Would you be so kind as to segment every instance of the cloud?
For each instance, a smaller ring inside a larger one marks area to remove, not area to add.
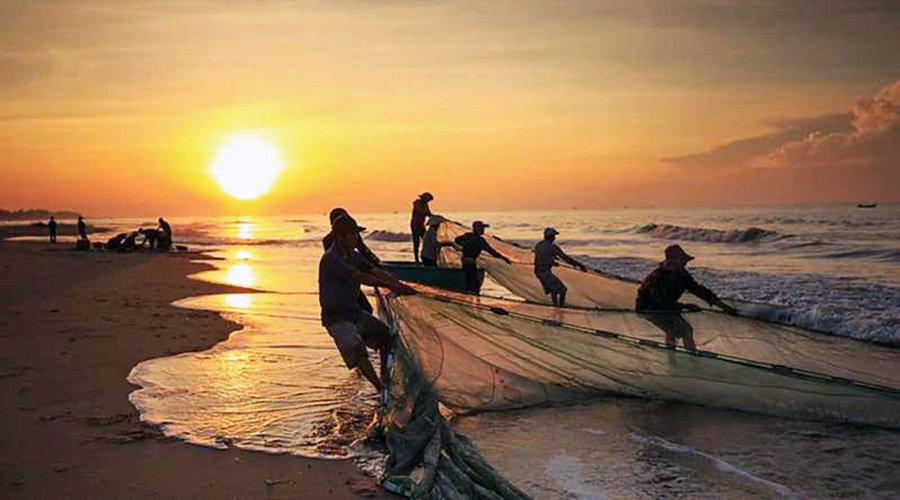
[[[765,123],[774,130],[768,134],[732,141],[703,152],[665,158],[661,161],[691,169],[730,169],[749,166],[756,160],[775,151],[782,145],[801,139],[818,132],[832,133],[849,132],[853,130],[852,123],[853,113],[839,113],[810,118],[772,118]]]
[[[866,166],[880,168],[900,162],[900,79],[879,91],[874,97],[858,100],[851,106],[851,112],[827,115],[811,118],[781,118],[770,120],[766,123],[774,129],[771,133],[733,141],[699,153],[663,158],[663,162],[689,169],[727,170],[745,168],[794,168]]]
[[[852,107],[853,121],[853,130],[849,132],[828,133],[823,131],[817,131],[802,139],[783,144],[776,150],[762,159],[761,164],[783,167],[793,167],[852,166],[856,165],[873,166],[891,165],[900,162],[900,79],[880,91],[872,98],[857,100]]]

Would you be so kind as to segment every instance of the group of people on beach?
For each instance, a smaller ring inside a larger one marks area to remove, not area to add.
[[[364,243],[361,232],[365,230],[344,208],[334,208],[329,215],[331,231],[323,240],[325,252],[319,263],[319,293],[322,323],[334,341],[347,367],[359,370],[377,389],[381,390],[381,382],[368,358],[367,347],[380,351],[388,347],[391,341],[389,327],[373,315],[373,308],[361,290],[360,285],[386,288],[399,295],[417,294],[416,290],[400,281],[381,268],[381,261]],[[666,332],[666,343],[674,347],[676,338],[682,338],[686,349],[694,350],[693,330],[680,313],[701,311],[700,306],[678,302],[685,292],[691,292],[711,305],[719,307],[729,314],[738,314],[735,309],[721,300],[713,291],[697,283],[685,267],[693,258],[679,245],[675,244],[665,248],[665,258],[642,282],[637,292],[634,309]],[[459,251],[467,289],[472,294],[479,295],[481,286],[476,262],[483,251],[511,266],[514,262],[493,248],[483,236],[489,225],[480,220],[473,222],[471,231],[457,237],[451,242],[438,240],[439,226],[447,220],[431,213],[429,203],[435,199],[431,193],[425,191],[412,203],[411,230],[415,263],[436,268],[441,248],[451,245]],[[558,259],[585,273],[588,268],[565,253],[555,241],[560,232],[548,226],[543,232],[543,239],[534,246],[533,273],[555,306],[565,307],[568,288],[553,271]]]
[[[158,217],[158,227],[150,229],[139,228],[135,231],[117,234],[105,243],[96,243],[97,247],[108,250],[116,250],[126,252],[144,248],[157,249],[164,251],[171,249],[173,240],[172,226],[162,217]],[[77,222],[77,228],[78,238],[76,242],[76,248],[82,250],[91,250],[91,243],[87,233],[87,225],[83,217],[79,214]],[[52,215],[47,224],[50,242],[57,243],[58,223]]]

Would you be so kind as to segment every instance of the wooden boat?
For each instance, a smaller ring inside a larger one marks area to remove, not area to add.
[[[432,267],[411,262],[391,261],[386,261],[381,263],[383,269],[402,281],[408,281],[434,287],[463,292],[467,291],[464,272],[458,268]],[[484,269],[478,269],[479,283],[484,281]]]
[[[856,206],[859,208],[875,208],[877,207],[877,203],[861,203]]]

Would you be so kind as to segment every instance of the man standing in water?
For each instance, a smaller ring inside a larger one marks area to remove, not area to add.
[[[346,216],[338,216],[332,225],[334,243],[321,258],[319,265],[319,295],[322,323],[333,339],[347,367],[359,370],[380,392],[382,384],[368,357],[366,346],[379,350],[387,348],[392,338],[388,326],[359,307],[360,284],[385,287],[401,295],[415,294],[415,290],[369,264],[355,248],[359,235],[359,228],[353,220]]]
[[[718,306],[728,314],[737,315],[737,310],[721,301],[714,292],[696,282],[686,268],[687,263],[695,258],[686,253],[680,245],[674,244],[665,249],[665,260],[643,280],[638,290],[636,301],[636,311],[648,313],[645,317],[665,331],[667,345],[674,346],[677,338],[682,338],[686,349],[697,350],[693,337],[693,329],[680,313],[683,311],[698,312],[702,309],[695,304],[685,304],[678,302],[684,292],[688,291],[712,305]]]
[[[481,283],[478,278],[477,260],[483,250],[494,257],[502,260],[508,264],[512,263],[510,259],[504,256],[491,247],[483,237],[484,231],[489,225],[485,224],[481,221],[475,221],[472,226],[473,230],[458,237],[453,241],[461,247],[462,259],[462,268],[465,274],[466,286],[469,292],[475,295],[479,295],[480,291]]]
[[[354,248],[360,253],[370,266],[380,268],[380,259],[366,246],[360,233],[366,229],[363,227],[357,226],[358,231],[357,236],[357,240]],[[352,222],[357,223],[344,208],[334,208],[329,214],[330,224],[333,225],[336,219],[343,216],[349,218]],[[360,292],[358,299],[359,304],[362,309],[369,314],[373,313],[374,309],[363,292]],[[335,238],[333,232],[329,232],[322,240],[324,250],[328,250],[333,246]]]
[[[582,271],[588,271],[585,266],[568,256],[555,242],[556,237],[559,233],[555,228],[549,227],[544,230],[544,239],[535,245],[534,273],[541,283],[545,294],[550,295],[554,306],[565,307],[567,288],[558,277],[553,274],[552,269],[558,258]]]
[[[57,239],[57,231],[58,225],[53,216],[51,216],[48,224],[50,243],[56,243]]]
[[[411,231],[413,240],[414,258],[416,263],[420,263],[420,258],[419,251],[420,243],[426,232],[426,227],[425,225],[426,219],[432,215],[428,203],[433,200],[432,193],[426,192],[420,195],[418,199],[413,202],[411,221]]]

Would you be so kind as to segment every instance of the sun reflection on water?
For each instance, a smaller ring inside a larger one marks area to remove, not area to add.
[[[241,262],[233,265],[226,276],[226,280],[228,284],[247,288],[252,288],[255,283],[255,276],[252,268],[249,264]]]
[[[252,294],[229,294],[224,296],[224,301],[226,305],[230,308],[243,309],[249,309],[253,306]]]
[[[255,224],[251,223],[239,223],[237,229],[237,238],[243,240],[248,240],[252,238],[255,227]]]

